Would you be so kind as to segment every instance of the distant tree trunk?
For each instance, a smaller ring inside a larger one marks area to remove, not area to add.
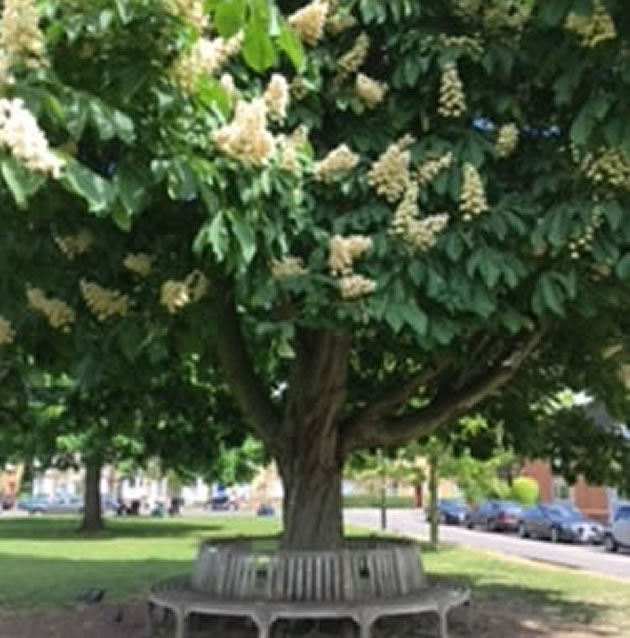
[[[415,507],[419,508],[423,508],[423,484],[420,482],[414,486],[414,501]]]
[[[378,459],[381,475],[381,487],[380,520],[381,530],[385,531],[387,528],[387,470],[386,461],[381,449],[378,452]]]
[[[102,461],[97,457],[89,457],[86,461],[84,506],[82,523],[80,528],[81,532],[92,533],[100,531],[104,529],[101,506],[100,481],[101,477]]]
[[[429,483],[430,505],[430,543],[435,547],[437,547],[439,539],[439,528],[437,504],[438,500],[438,458],[436,454],[432,453],[429,457]]]

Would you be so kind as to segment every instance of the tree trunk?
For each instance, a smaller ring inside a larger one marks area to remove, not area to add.
[[[429,458],[429,482],[430,504],[430,542],[432,546],[437,547],[439,539],[439,527],[437,503],[438,501],[438,474],[437,470],[438,458],[436,454],[431,454]]]
[[[82,532],[91,533],[102,531],[104,527],[101,508],[100,482],[102,462],[96,458],[86,459],[85,482],[84,507],[82,523],[80,529]]]
[[[343,456],[338,427],[338,414],[345,401],[348,345],[348,340],[341,336],[301,330],[296,339],[296,359],[291,373],[284,424],[283,444],[275,454],[284,488],[283,519],[284,526],[283,545],[291,549],[328,549],[341,546],[343,539],[343,518],[341,488],[343,464]]]
[[[287,548],[317,550],[339,547],[342,543],[343,531],[341,488],[342,470],[341,465],[333,459],[322,459],[314,447],[311,453],[304,453],[279,466],[284,486],[283,517],[283,546]]]

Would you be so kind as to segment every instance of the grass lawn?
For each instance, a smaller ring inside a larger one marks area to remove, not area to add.
[[[188,571],[200,539],[213,536],[262,535],[277,533],[279,527],[274,520],[239,517],[212,517],[207,518],[166,520],[152,519],[115,519],[108,522],[108,531],[98,538],[86,538],[76,534],[77,521],[72,519],[0,519],[0,611],[19,611],[72,605],[80,592],[91,587],[107,588],[108,600],[122,599],[142,592],[149,584],[167,576]],[[538,566],[522,561],[504,559],[480,552],[445,546],[438,551],[424,550],[423,558],[426,569],[435,581],[461,581],[472,588],[475,601],[483,607],[504,615],[516,614],[524,623],[541,619],[548,623],[561,623],[594,628],[582,635],[628,636],[630,624],[630,582],[601,578],[570,570]],[[612,633],[600,634],[600,627],[608,628]]]

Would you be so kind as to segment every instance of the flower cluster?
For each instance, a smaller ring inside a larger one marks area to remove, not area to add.
[[[152,258],[146,253],[132,253],[127,254],[123,262],[123,266],[135,274],[141,277],[146,277],[150,274],[152,267]]]
[[[419,184],[411,182],[403,199],[397,208],[392,224],[392,232],[401,238],[405,243],[422,252],[426,252],[436,244],[437,237],[447,224],[449,217],[445,214],[432,215],[418,220],[419,210],[417,202],[419,193]]]
[[[508,29],[520,33],[529,19],[530,15],[530,11],[523,7],[518,6],[519,3],[495,2],[486,7],[484,14],[484,24],[488,30],[493,31]]]
[[[174,83],[185,93],[194,93],[200,78],[205,74],[214,75],[226,64],[228,60],[240,51],[244,35],[240,32],[227,40],[219,37],[214,39],[200,38],[194,43],[191,49],[181,55],[174,61],[169,70],[169,75]]]
[[[66,303],[58,299],[46,297],[41,289],[28,287],[26,293],[28,304],[31,308],[40,312],[45,315],[51,327],[58,329],[64,332],[69,332],[71,324],[75,322],[76,315],[73,309]]]
[[[0,346],[6,345],[10,345],[14,341],[15,337],[15,331],[12,326],[10,322],[4,318],[5,317],[0,316]]]
[[[39,26],[40,14],[35,0],[5,0],[0,21],[0,49],[3,53],[4,58],[3,62],[6,74],[9,66],[18,63],[23,63],[30,67],[35,68],[47,65],[47,60],[44,35]],[[7,75],[6,82],[10,84],[11,78]]]
[[[26,109],[22,100],[18,98],[10,99],[0,98],[0,147],[5,147],[9,149],[15,158],[21,161],[31,170],[49,174],[54,178],[58,178],[64,165],[64,161],[58,157],[51,151],[46,138],[32,114]]]
[[[228,73],[223,73],[219,81],[220,85],[226,93],[230,100],[234,100],[237,96],[238,92],[232,75]]]
[[[271,273],[273,278],[278,280],[292,278],[306,274],[307,271],[303,264],[303,259],[296,257],[288,256],[278,260],[272,260],[270,267]]]
[[[314,0],[297,11],[289,17],[288,21],[302,41],[311,46],[315,46],[321,39],[323,35],[329,8],[329,3],[325,0]]]
[[[370,40],[367,34],[362,32],[356,39],[352,48],[340,57],[337,62],[337,66],[341,76],[354,74],[358,71],[364,62],[368,54],[370,45]]]
[[[590,153],[585,156],[580,164],[580,168],[587,178],[596,184],[602,184],[630,190],[630,163],[622,150],[613,148],[606,149],[602,147],[596,155]]]
[[[452,152],[448,152],[436,159],[428,160],[419,166],[417,173],[418,183],[421,188],[426,186],[432,182],[442,170],[446,170],[451,167],[453,158]]]
[[[160,303],[166,307],[169,313],[173,314],[191,303],[197,302],[207,294],[209,284],[207,279],[204,274],[197,270],[193,270],[183,281],[173,280],[168,280],[162,284]]]
[[[575,34],[583,47],[592,48],[597,47],[600,43],[616,38],[617,34],[615,25],[602,0],[593,0],[593,12],[589,15],[583,15],[571,12],[567,17],[565,25],[566,29]]]
[[[382,102],[387,91],[387,84],[376,81],[364,74],[360,73],[357,76],[355,86],[355,90],[360,99],[365,103],[368,108],[373,108]]]
[[[338,279],[338,285],[341,296],[347,300],[352,300],[371,293],[376,289],[376,282],[359,274],[349,274]]]
[[[275,141],[273,136],[267,128],[267,107],[264,99],[258,98],[249,103],[241,99],[237,102],[232,122],[214,131],[212,135],[212,139],[221,151],[237,159],[243,163],[259,166],[265,164],[275,147]]]
[[[519,140],[519,130],[515,123],[511,123],[501,126],[499,129],[495,146],[495,151],[499,157],[506,157],[512,154],[517,148]]]
[[[264,93],[263,98],[267,107],[270,119],[280,121],[284,120],[286,116],[286,112],[289,102],[289,86],[285,78],[279,74],[273,74],[271,79]]]
[[[123,317],[128,314],[130,306],[129,296],[118,291],[105,288],[95,283],[82,279],[80,282],[80,291],[89,309],[96,317],[100,322],[116,315]]]
[[[338,176],[355,168],[359,161],[359,156],[351,151],[346,144],[342,144],[330,152],[321,160],[315,163],[314,168],[315,180],[327,183],[331,183]]]
[[[174,13],[194,26],[200,31],[207,27],[209,22],[205,13],[204,4],[204,0],[173,0],[173,7]]]
[[[463,50],[470,54],[482,54],[484,50],[482,41],[479,36],[468,36],[464,35],[458,36],[451,36],[444,34],[440,34],[438,37],[438,41],[439,45],[446,49],[451,49],[458,48]]]
[[[55,236],[54,238],[55,242],[61,251],[68,259],[72,260],[77,256],[88,252],[94,240],[92,233],[86,229],[81,229],[76,235],[60,236]]]
[[[347,237],[343,237],[339,235],[334,235],[329,242],[329,258],[328,263],[332,276],[344,275],[348,275],[352,273],[352,266],[355,260],[372,248],[372,242],[371,238],[360,235],[355,235]]]
[[[326,22],[326,29],[332,36],[337,35],[353,27],[357,24],[357,20],[346,11],[339,9],[341,10],[329,11],[329,16]]]
[[[593,208],[591,219],[586,226],[583,235],[576,240],[569,242],[568,246],[572,259],[578,259],[582,253],[591,251],[594,237],[596,230],[604,223],[602,207],[598,205]]]
[[[466,98],[464,93],[463,86],[457,67],[454,63],[449,63],[444,67],[441,78],[439,98],[438,113],[443,117],[450,117],[457,118],[462,116],[466,111]]]
[[[298,101],[303,100],[308,94],[309,90],[308,86],[302,77],[296,75],[293,79],[290,85],[290,91],[292,98]]]
[[[482,0],[451,0],[451,9],[454,15],[464,20],[471,20],[475,18],[479,15],[481,8]]]
[[[398,201],[405,193],[410,177],[409,167],[410,151],[405,149],[415,141],[412,136],[407,135],[391,145],[387,149],[372,166],[368,174],[368,183],[376,190],[377,194],[384,196],[390,202]]]
[[[279,165],[281,169],[295,174],[299,172],[300,168],[299,156],[299,152],[308,141],[308,130],[305,125],[299,125],[288,137],[284,136],[278,136],[277,140],[280,151]]]
[[[488,210],[488,206],[484,187],[477,169],[471,163],[465,163],[463,169],[463,183],[460,195],[460,200],[459,205],[460,211],[464,214],[463,219],[468,222],[475,216],[479,215]]]

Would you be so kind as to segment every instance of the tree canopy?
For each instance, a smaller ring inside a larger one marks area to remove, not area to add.
[[[1,176],[0,335],[4,358],[22,348],[43,365],[83,379],[108,373],[103,365],[111,356],[148,357],[147,376],[169,364],[169,342],[180,352],[202,353],[221,373],[248,422],[277,460],[286,488],[286,543],[319,546],[339,542],[341,523],[339,485],[343,457],[357,448],[398,445],[452,423],[522,373],[549,372],[556,354],[565,362],[577,343],[582,388],[621,392],[616,376],[627,351],[619,318],[625,315],[630,262],[630,222],[625,212],[630,189],[630,137],[626,109],[630,79],[627,62],[629,26],[621,0],[435,0],[343,1],[191,0],[5,0],[0,25],[3,97],[0,101]],[[577,379],[571,365],[561,368]]]

